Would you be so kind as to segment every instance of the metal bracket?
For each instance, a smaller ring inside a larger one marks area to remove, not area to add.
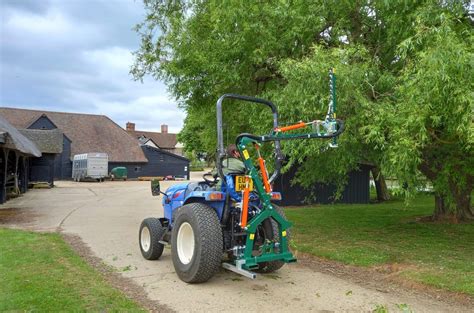
[[[236,273],[244,276],[251,279],[255,279],[257,275],[255,273],[242,268],[242,265],[245,264],[245,260],[243,259],[239,260],[237,260],[235,261],[236,265],[231,264],[226,262],[222,263],[223,268],[232,271]]]

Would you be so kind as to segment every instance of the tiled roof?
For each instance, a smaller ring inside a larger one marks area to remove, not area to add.
[[[29,129],[20,129],[19,131],[36,145],[42,153],[47,153],[60,154],[63,149],[63,133],[58,129],[47,130]]]
[[[150,139],[161,148],[164,149],[172,149],[176,147],[177,141],[176,134],[168,133],[153,132],[134,130],[135,131],[129,130],[127,132],[137,139],[143,136]]]
[[[0,115],[6,119],[14,126],[18,128],[27,128],[41,117],[45,116],[59,128],[72,142],[71,147],[72,155],[91,152],[103,152],[107,153],[111,162],[146,162],[148,161],[139,145],[139,142],[118,125],[106,116],[102,115],[81,114],[75,113],[55,112],[32,110],[9,108],[0,108]]]
[[[0,148],[1,147],[17,150],[25,154],[32,155],[37,157],[41,157],[41,152],[34,143],[27,138],[22,134],[0,114],[0,133],[6,134],[5,138],[5,142],[1,144]]]

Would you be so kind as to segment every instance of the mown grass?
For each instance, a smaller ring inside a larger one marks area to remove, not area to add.
[[[99,274],[77,255],[70,248],[62,239],[59,234],[52,234],[36,233],[0,228],[0,311],[38,311],[42,312],[65,311],[142,311],[139,305],[127,298],[119,291],[111,287]]]
[[[416,221],[417,217],[430,215],[433,209],[434,201],[432,196],[424,194],[419,196],[407,207],[401,198],[379,204],[357,205],[344,205],[340,204],[286,209],[286,215],[293,224],[293,249],[349,264],[369,267],[397,263],[401,277],[448,290],[474,295],[474,224],[425,223]]]

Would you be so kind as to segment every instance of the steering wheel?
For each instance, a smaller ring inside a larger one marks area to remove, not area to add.
[[[207,172],[209,173],[202,174],[204,175],[202,176],[205,182],[211,186],[211,187],[215,185],[218,181],[217,177],[214,177],[211,172]],[[212,180],[208,178],[209,176],[212,177]]]

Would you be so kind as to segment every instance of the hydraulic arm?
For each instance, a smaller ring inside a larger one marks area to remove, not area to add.
[[[271,203],[272,191],[271,185],[280,172],[283,155],[280,148],[280,140],[287,140],[325,138],[331,139],[330,147],[337,147],[337,138],[344,130],[344,121],[336,119],[336,82],[334,70],[329,71],[330,85],[330,100],[327,113],[324,120],[316,120],[308,122],[301,121],[293,125],[283,126],[278,126],[278,113],[275,105],[267,100],[232,94],[226,94],[219,99],[217,105],[218,137],[218,145],[217,168],[222,180],[225,180],[222,171],[222,160],[226,156],[223,143],[222,124],[222,101],[227,98],[242,100],[267,105],[273,112],[273,130],[267,135],[256,135],[244,133],[236,137],[236,144],[247,170],[247,183],[242,195],[242,209],[240,226],[247,234],[245,248],[243,254],[239,256],[235,263],[236,268],[232,269],[250,277],[253,273],[245,271],[257,267],[259,263],[279,260],[287,263],[297,261],[288,249],[287,229],[292,225],[276,211]],[[258,226],[270,217],[278,223],[279,239],[272,242],[264,243],[259,256],[253,256],[253,251],[255,236]],[[269,179],[265,166],[265,162],[260,154],[260,145],[265,142],[274,142],[275,150],[275,171]],[[260,212],[247,221],[247,212],[249,204],[249,195],[248,182],[249,178],[253,181],[254,191],[260,200],[261,208]],[[257,155],[256,159],[259,169],[255,166],[254,161],[248,152],[251,145],[255,148]],[[296,130],[306,130],[305,132],[295,133]]]

